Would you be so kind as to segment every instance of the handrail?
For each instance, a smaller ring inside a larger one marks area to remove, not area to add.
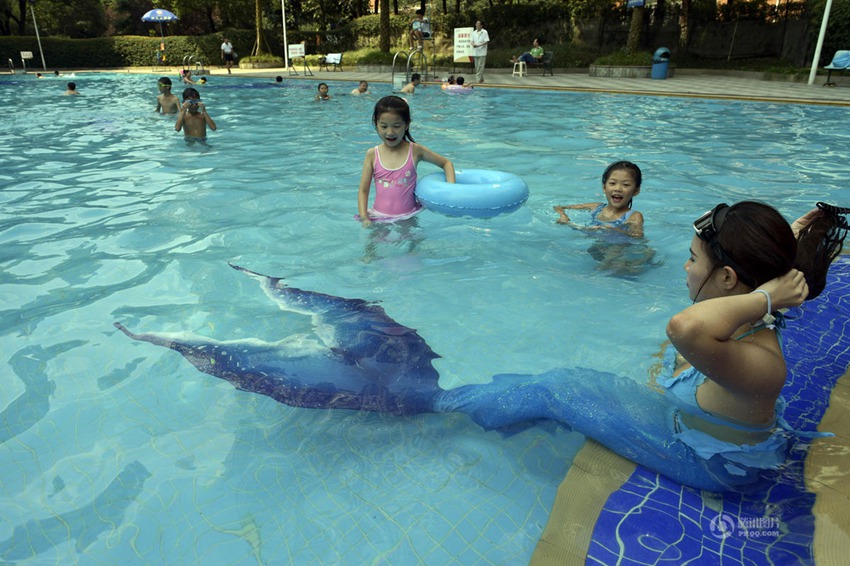
[[[14,62],[13,61],[11,58],[8,58],[8,63],[10,71],[11,74],[15,74]]]
[[[391,81],[394,89],[396,88],[395,75],[395,71],[396,61],[399,56],[402,55],[409,60],[409,56],[407,52],[403,51],[398,51],[400,52],[396,52],[393,58],[392,65]],[[409,63],[407,69],[406,67],[405,84],[409,82],[410,78],[409,67]]]
[[[428,59],[426,55],[421,51],[415,50],[408,56],[407,63],[407,77],[409,82],[412,68],[415,68],[414,58],[418,55],[420,60],[422,72],[422,80],[428,80]]]
[[[197,57],[193,54],[189,54],[183,57],[182,64],[184,70],[192,70],[193,65],[194,67],[193,73],[197,75],[207,74],[204,69],[204,65],[202,60],[199,56]]]

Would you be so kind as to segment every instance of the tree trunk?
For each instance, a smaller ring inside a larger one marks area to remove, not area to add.
[[[626,48],[626,53],[633,53],[639,51],[641,44],[641,38],[643,26],[643,22],[645,7],[638,7],[632,8],[632,16],[627,43]]]
[[[26,35],[25,30],[28,11],[27,10],[27,4],[26,0],[18,0],[19,14],[19,18],[16,18],[10,14],[10,19],[17,20],[18,24],[18,35],[22,36]],[[9,27],[11,28],[11,24]]]
[[[389,0],[380,0],[380,14],[379,25],[380,32],[379,49],[383,52],[390,53],[390,4]]]
[[[261,4],[261,0],[255,0],[255,22],[256,36],[254,46],[251,54],[254,56],[265,54],[269,52],[268,49],[263,32],[263,25]]]
[[[213,8],[210,4],[205,7],[205,14],[208,24],[210,30],[213,33],[217,32],[217,28],[214,16]]]
[[[685,53],[687,50],[687,46],[689,42],[689,16],[690,0],[682,0],[681,10],[679,24],[679,49],[680,53]]]

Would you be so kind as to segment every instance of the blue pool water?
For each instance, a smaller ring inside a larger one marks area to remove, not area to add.
[[[277,310],[253,281],[227,267],[227,261],[286,279],[292,286],[379,302],[394,319],[417,330],[441,357],[434,362],[444,388],[489,380],[494,373],[538,373],[557,367],[591,367],[643,381],[664,336],[665,321],[688,300],[682,269],[695,217],[721,200],[765,199],[793,219],[818,201],[850,203],[846,151],[850,132],[830,108],[613,95],[486,90],[461,98],[426,87],[411,97],[414,138],[463,167],[511,171],[523,177],[532,192],[525,208],[491,220],[453,219],[424,211],[411,225],[367,230],[352,220],[363,154],[378,141],[369,121],[376,97],[348,97],[354,83],[332,83],[329,103],[312,102],[316,84],[295,82],[279,89],[263,79],[214,78],[200,92],[218,126],[206,145],[187,145],[173,129],[173,118],[155,115],[156,76],[81,74],[75,78],[82,97],[62,97],[65,79],[0,78],[0,96],[5,108],[0,140],[0,408],[0,558],[34,563],[304,564],[337,563],[515,564],[527,561],[545,525],[555,492],[583,438],[563,430],[537,426],[508,437],[482,431],[460,414],[405,417],[288,408],[198,372],[177,354],[130,341],[111,326],[117,319],[136,331],[191,332],[219,339],[260,338],[270,341],[313,331],[309,318]],[[642,212],[657,264],[634,276],[599,272],[587,249],[592,240],[555,222],[552,205],[601,200],[600,175],[607,162],[632,159],[644,170],[644,185],[634,207]],[[377,94],[390,94],[388,85],[372,85]],[[420,175],[436,169],[422,163]]]

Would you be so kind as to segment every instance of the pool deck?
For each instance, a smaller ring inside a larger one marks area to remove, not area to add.
[[[676,69],[674,75],[664,80],[590,77],[587,70],[554,69],[554,76],[543,76],[540,70],[533,68],[528,76],[518,77],[512,76],[511,69],[500,68],[485,71],[485,84],[474,86],[481,89],[500,88],[522,88],[576,92],[595,92],[653,96],[689,97],[846,106],[850,106],[850,78],[839,75],[831,77],[839,86],[824,88],[825,76],[819,74],[813,84],[775,80],[763,80],[764,74],[746,72]],[[291,75],[287,68],[267,69],[233,69],[233,75],[272,78],[279,75],[288,80],[305,80],[313,82],[344,81],[348,83],[365,80],[371,83],[392,83],[391,72],[363,72],[352,68],[342,71],[320,71],[311,67],[312,74],[304,77],[303,66],[295,68],[299,75]],[[226,69],[215,67],[206,71],[211,80],[227,75]],[[470,79],[475,77],[470,69],[463,67],[451,73],[456,75],[460,74]],[[161,73],[149,67],[127,69],[128,72]],[[450,73],[437,70],[437,76]]]

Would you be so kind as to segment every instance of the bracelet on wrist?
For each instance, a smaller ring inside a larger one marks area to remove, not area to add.
[[[775,318],[773,314],[771,297],[767,291],[763,289],[757,289],[751,292],[751,294],[755,294],[757,293],[762,294],[766,297],[767,301],[767,311],[765,315],[761,318],[763,324],[771,329],[775,328]]]

